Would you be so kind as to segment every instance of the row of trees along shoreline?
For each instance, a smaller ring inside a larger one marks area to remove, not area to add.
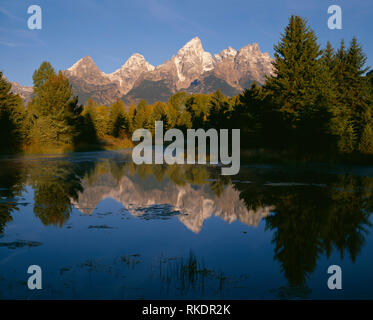
[[[159,120],[163,121],[165,129],[178,128],[184,131],[190,128],[241,129],[241,147],[247,149],[285,150],[297,154],[346,155],[372,158],[373,150],[373,72],[366,67],[366,56],[355,38],[346,46],[343,40],[337,50],[328,42],[325,48],[321,49],[314,31],[308,25],[307,20],[297,16],[291,16],[279,42],[274,47],[273,74],[268,76],[262,87],[256,83],[237,96],[227,97],[219,90],[211,94],[188,94],[180,91],[171,96],[167,103],[159,102],[150,105],[144,100],[126,107],[120,99],[107,107],[89,99],[86,105],[80,105],[68,80],[61,71],[56,72],[49,62],[43,62],[33,75],[34,91],[32,100],[25,106],[20,96],[11,93],[11,85],[0,72],[0,128],[1,134],[0,153],[66,151],[103,148],[123,148],[132,146],[131,138],[134,131],[140,127],[154,132],[154,123]]]

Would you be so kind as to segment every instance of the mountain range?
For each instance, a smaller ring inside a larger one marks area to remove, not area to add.
[[[126,104],[137,103],[142,99],[146,99],[149,104],[158,101],[166,102],[171,95],[179,91],[185,91],[189,93],[211,93],[220,88],[225,95],[230,96],[236,95],[246,88],[254,81],[262,84],[265,80],[265,76],[272,73],[272,59],[268,53],[262,53],[257,43],[250,44],[238,50],[229,47],[217,54],[213,55],[203,49],[201,41],[197,36],[183,46],[172,58],[157,66],[150,65],[140,53],[134,54],[118,69],[109,75],[101,71],[89,56],[82,58],[64,72],[71,82],[74,92],[79,98],[79,103],[85,104],[90,96],[99,103],[108,105],[118,99],[122,99]],[[30,87],[23,87],[13,82],[13,91],[20,94],[24,100],[31,99]]]

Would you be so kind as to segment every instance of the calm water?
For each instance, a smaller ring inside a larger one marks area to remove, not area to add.
[[[373,238],[372,234],[373,190],[373,167],[352,167],[317,165],[290,166],[246,164],[241,166],[240,174],[233,177],[220,177],[220,168],[204,166],[133,165],[128,152],[73,153],[67,156],[53,156],[0,159],[0,299],[35,299],[44,298],[61,299],[184,299],[188,298],[205,299],[373,298]],[[343,290],[329,290],[327,286],[327,267],[333,264],[341,265],[343,274]],[[30,291],[27,287],[27,267],[33,264],[39,265],[43,272],[43,289]]]

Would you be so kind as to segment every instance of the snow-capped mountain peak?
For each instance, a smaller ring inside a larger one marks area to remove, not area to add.
[[[66,70],[69,71],[70,75],[76,76],[81,75],[85,73],[94,71],[97,72],[104,74],[105,73],[101,72],[90,56],[85,56],[79,60],[69,68]]]
[[[210,53],[205,51],[202,46],[201,40],[197,37],[195,37],[184,45],[178,52],[174,58],[174,62],[176,67],[179,84],[178,86],[182,87],[192,80],[204,72],[211,71],[214,67],[214,61]]]
[[[115,74],[120,72],[120,70],[133,70],[135,71],[139,69],[146,69],[146,71],[150,71],[154,70],[155,67],[147,62],[143,55],[139,54],[140,53],[135,53],[123,64],[121,68],[113,72],[112,74]]]
[[[143,55],[138,53],[134,53],[121,67],[112,73],[107,75],[111,80],[119,83],[120,90],[121,94],[127,93],[133,86],[133,85],[140,75],[145,72],[154,71],[155,67],[147,62]]]
[[[176,56],[176,57],[178,61],[187,60],[191,60],[196,58],[198,59],[199,58],[202,63],[205,69],[206,68],[213,68],[213,59],[210,53],[205,51],[204,50],[201,41],[198,37],[195,37],[184,45],[178,52]]]
[[[217,63],[219,63],[223,61],[227,58],[231,57],[235,57],[237,53],[237,50],[236,50],[229,46],[229,47],[225,49],[218,54],[216,54],[215,53],[214,58]]]
[[[179,50],[177,54],[178,56],[182,56],[185,54],[189,54],[192,52],[197,52],[195,53],[202,52],[203,50],[203,49],[201,41],[198,37],[195,37],[189,41],[180,49]]]

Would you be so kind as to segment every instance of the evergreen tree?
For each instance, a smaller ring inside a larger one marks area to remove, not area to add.
[[[163,121],[163,124],[164,130],[168,130],[169,126],[168,122],[167,111],[166,113],[167,106],[165,103],[161,102],[155,102],[152,108],[150,119],[149,129],[154,133],[155,125],[155,121]]]
[[[366,78],[366,79],[368,83],[368,85],[370,88],[371,93],[373,93],[373,70],[372,70],[368,72],[367,71]]]
[[[219,88],[216,92],[211,95],[211,99],[209,103],[210,104],[208,120],[208,125],[213,128],[227,128],[229,124],[231,112],[231,107],[227,99]]]
[[[241,141],[245,147],[257,147],[265,145],[268,146],[271,140],[273,139],[272,134],[278,121],[270,121],[270,115],[266,106],[266,101],[265,101],[262,89],[255,81],[250,88],[246,89],[243,93],[239,95],[237,100],[233,100],[234,106],[231,121],[231,128],[240,128],[241,132]],[[268,139],[265,137],[269,136]]]
[[[33,74],[33,81],[34,87],[33,87],[35,94],[42,87],[45,82],[47,82],[52,75],[56,75],[55,71],[50,63],[46,61],[44,61],[40,66]]]
[[[133,126],[134,130],[142,128],[146,128],[147,121],[146,116],[146,110],[147,104],[145,100],[141,100],[138,105],[135,111],[134,121],[133,122]]]
[[[6,79],[2,72],[0,72],[0,137],[1,135],[0,144],[0,151],[6,152],[10,152],[19,150],[21,144],[25,138],[24,126],[25,110],[22,99],[17,95],[11,93],[11,89],[12,85]]]
[[[326,48],[323,53],[321,60],[322,64],[322,72],[320,76],[320,82],[322,85],[321,92],[325,94],[321,96],[324,98],[319,101],[320,105],[325,107],[324,112],[325,110],[324,118],[321,114],[321,118],[326,122],[320,121],[320,125],[315,124],[319,128],[323,128],[324,133],[324,137],[319,136],[319,141],[327,147],[334,152],[338,151],[337,145],[338,141],[338,135],[343,129],[339,120],[338,119],[339,110],[338,101],[338,88],[336,80],[336,68],[337,60],[336,56],[337,54],[334,50],[330,42],[328,40]]]
[[[35,85],[37,89],[32,101],[32,111],[33,115],[30,134],[31,142],[41,145],[43,144],[56,146],[63,145],[73,145],[76,141],[78,134],[78,118],[82,110],[81,106],[78,105],[78,99],[73,95],[72,88],[67,78],[60,71],[59,74],[51,74],[47,80],[41,77],[35,77]],[[45,75],[44,70],[49,70],[44,62],[41,67],[33,75]]]
[[[131,137],[134,130],[134,119],[136,107],[135,106],[132,102],[131,104],[127,114],[128,123],[128,127],[127,134]]]
[[[273,63],[274,69],[274,74],[268,78],[265,87],[266,93],[271,97],[274,112],[280,112],[284,135],[280,138],[292,142],[297,141],[297,130],[305,108],[314,107],[322,85],[319,80],[322,71],[320,57],[322,53],[318,44],[314,31],[309,28],[306,20],[292,15],[279,43],[274,46],[275,54],[275,59]]]
[[[94,123],[98,137],[105,137],[109,132],[108,126],[109,122],[109,115],[107,107],[104,105],[100,105],[95,108],[95,110]]]
[[[85,109],[82,113],[80,119],[79,117],[80,122],[78,127],[80,128],[79,134],[78,141],[84,144],[90,144],[97,145],[98,143],[98,138],[97,133],[92,117],[92,113],[90,112],[85,112]]]
[[[350,47],[346,49],[343,40],[336,56],[336,65],[335,76],[337,88],[337,109],[336,116],[334,120],[338,125],[338,140],[339,151],[347,153],[355,151],[363,153],[372,153],[371,143],[368,141],[373,140],[373,136],[371,135],[372,129],[373,102],[369,87],[364,75],[367,70],[365,66],[366,61],[366,57],[358,43],[355,37],[351,42]]]
[[[108,128],[110,135],[115,136],[113,137],[118,137],[123,134],[128,127],[128,121],[126,112],[124,104],[122,100],[117,100],[117,101],[110,105],[109,111],[109,115]]]
[[[356,38],[354,37],[349,48],[346,59],[349,67],[349,72],[352,92],[351,93],[351,108],[353,108],[352,117],[352,122],[359,142],[357,146],[357,150],[362,153],[373,153],[373,129],[373,100],[368,86],[363,75],[367,72],[369,68],[365,67],[366,61],[366,57],[362,50],[361,46],[357,42]]]
[[[298,135],[298,144],[301,149],[308,152],[326,151],[335,152],[336,150],[336,143],[335,139],[333,118],[336,112],[337,100],[337,88],[334,74],[335,72],[335,57],[334,50],[329,41],[319,61],[320,63],[320,71],[318,75],[318,91],[315,95],[315,99],[313,103],[300,111],[300,117]]]
[[[348,86],[345,80],[347,76],[347,71],[346,48],[343,40],[342,40],[339,48],[336,53],[334,67],[335,67],[334,76],[337,93],[337,100],[335,105],[334,114],[331,124],[332,133],[337,137],[337,151],[344,153],[350,153],[354,151],[354,147],[356,143],[356,136],[351,121],[351,116],[350,111],[344,99],[344,94],[347,89],[348,91]]]
[[[110,132],[109,127],[109,114],[106,106],[102,105],[98,105],[96,101],[91,98],[90,97],[81,115],[86,119],[85,122],[93,124],[95,134],[97,138],[102,138]]]
[[[185,107],[188,112],[191,116],[193,128],[203,128],[206,126],[208,117],[209,116],[211,95],[205,94],[194,94],[189,96],[185,103]]]

